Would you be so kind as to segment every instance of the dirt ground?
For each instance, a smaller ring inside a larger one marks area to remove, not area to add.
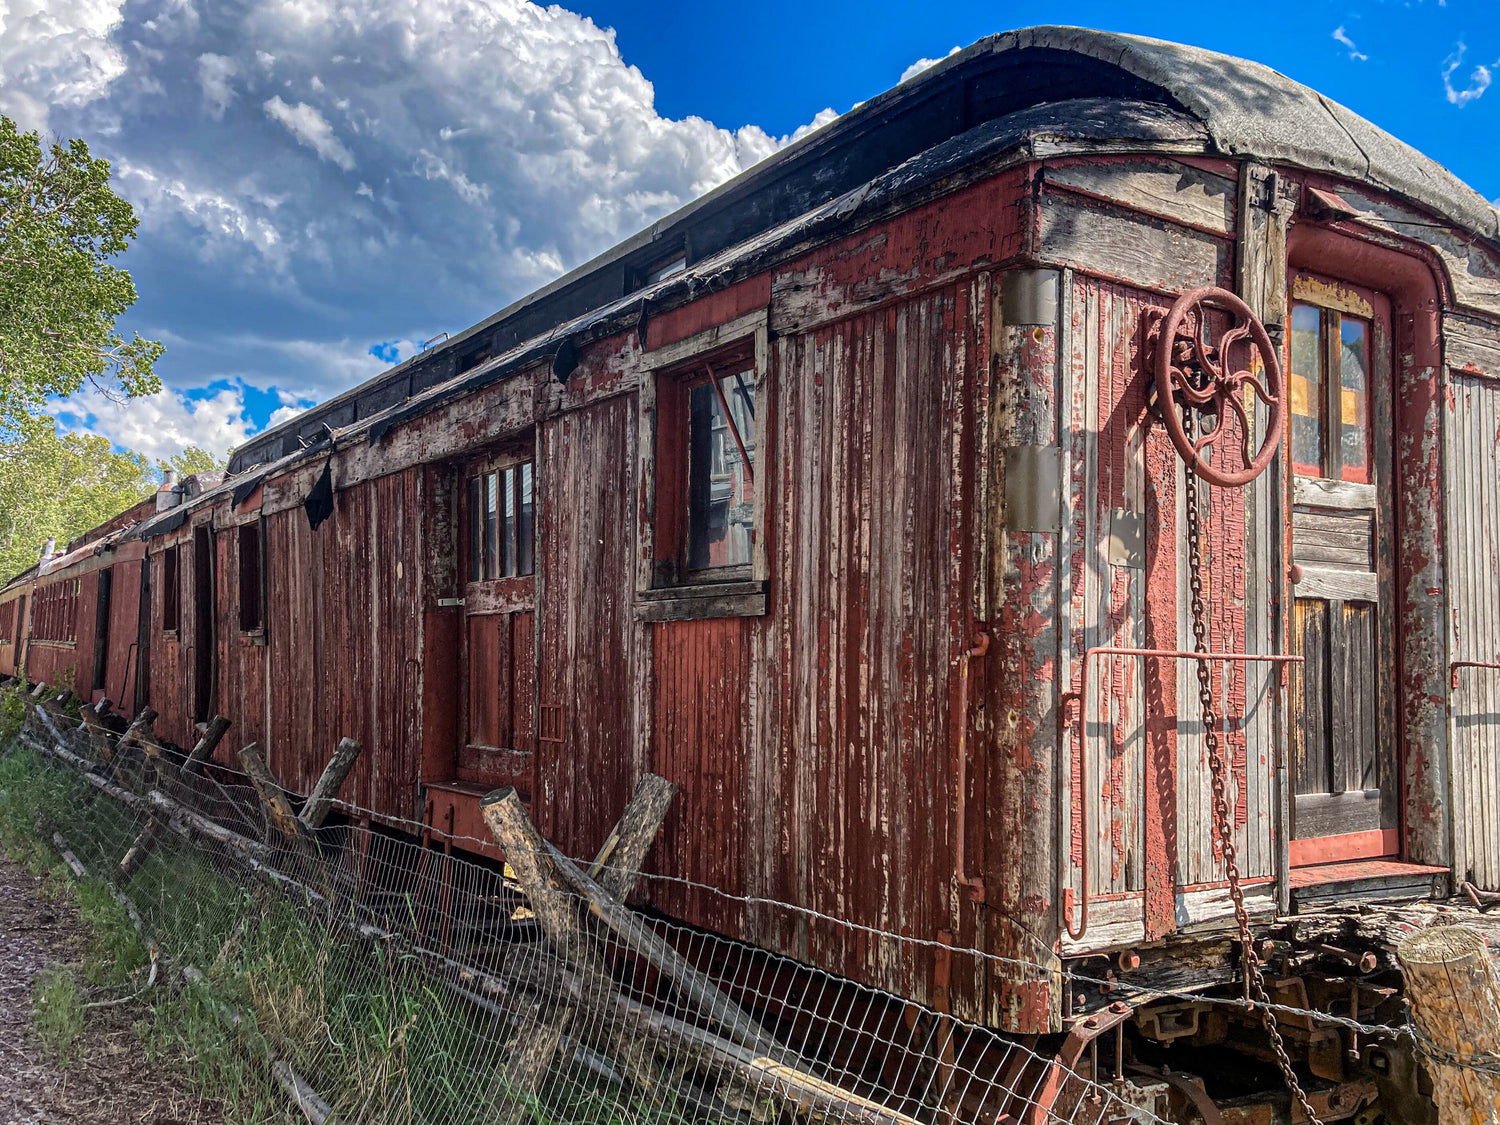
[[[105,1123],[119,1125],[221,1125],[223,1119],[218,1107],[189,1093],[181,1075],[147,1063],[134,1024],[146,1014],[138,1002],[86,1012],[86,1030],[64,1069],[33,1029],[32,983],[35,973],[49,965],[79,962],[81,922],[68,899],[49,900],[41,895],[41,881],[0,852],[0,1125],[51,1125],[55,1123]]]

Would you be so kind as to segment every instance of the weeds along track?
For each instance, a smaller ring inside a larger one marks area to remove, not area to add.
[[[628,908],[602,886],[633,887],[639,873],[583,874],[536,837],[537,854],[509,866],[437,851],[408,836],[341,821],[310,830],[278,828],[278,808],[244,775],[213,766],[195,774],[179,754],[139,737],[134,743],[27,696],[25,722],[0,752],[0,813],[7,832],[37,831],[71,856],[87,882],[116,897],[140,940],[124,969],[180,995],[158,1002],[189,1035],[250,1060],[315,1122],[487,1122],[844,1121],[896,1125],[942,1120],[1155,1121],[1122,1099],[1123,1085],[1100,1085],[1017,1042],[777,957]],[[555,876],[527,897],[518,880],[539,869]],[[901,938],[873,934],[903,956]]]

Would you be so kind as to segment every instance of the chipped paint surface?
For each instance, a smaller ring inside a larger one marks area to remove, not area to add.
[[[1449,465],[1465,467],[1463,472],[1450,472],[1446,498],[1451,616],[1450,659],[1492,664],[1500,662],[1500,502],[1500,379],[1457,373],[1451,377],[1445,408],[1446,455]],[[1475,666],[1454,669],[1450,679],[1454,773],[1455,872],[1486,890],[1500,889],[1500,810],[1497,806],[1496,782],[1500,777],[1500,669]]]
[[[1225,191],[1196,176],[1192,224],[1174,227],[1160,181],[1112,183],[1139,163],[1110,159],[1046,204],[1041,165],[1015,169],[883,220],[674,309],[585,348],[563,384],[544,363],[403,424],[380,443],[352,442],[334,453],[335,515],[314,533],[300,506],[323,464],[304,462],[272,478],[236,513],[225,503],[148,548],[151,697],[163,738],[192,742],[193,646],[160,630],[162,550],[179,545],[187,567],[196,525],[215,528],[215,704],[236,722],[226,748],[258,740],[285,785],[305,792],[343,734],[368,747],[343,795],[395,822],[427,815],[438,836],[476,833],[478,784],[456,777],[464,636],[457,565],[458,466],[506,441],[534,446],[538,494],[538,571],[519,651],[533,660],[537,736],[522,776],[539,826],[571,855],[593,853],[646,769],[682,787],[649,866],[663,876],[651,904],[670,915],[1018,1034],[1061,1030],[1057,960],[1063,911],[1082,894],[1084,857],[1098,916],[1087,940],[1099,949],[1167,938],[1186,924],[1229,917],[1214,850],[1193,663],[1129,657],[1099,661],[1085,686],[1081,656],[1092,645],[1171,649],[1189,647],[1181,462],[1151,412],[1141,324],[1174,287],[1225,279],[1234,247],[1207,210]],[[769,338],[756,478],[765,485],[759,526],[770,575],[763,613],[738,610],[698,620],[648,620],[639,594],[659,505],[650,470],[658,422],[649,352],[760,313]],[[1410,857],[1442,862],[1447,811],[1445,647],[1451,622],[1444,547],[1443,432],[1459,399],[1438,394],[1435,301],[1398,317],[1401,700]],[[1245,491],[1214,489],[1207,526],[1210,647],[1266,651],[1276,590],[1271,514]],[[1233,809],[1242,869],[1265,901],[1275,872],[1275,730],[1261,673],[1230,664],[1215,679],[1234,780]],[[1060,532],[1006,529],[1004,451],[1027,446],[1061,450]],[[264,639],[234,632],[237,521],[265,519],[271,613]],[[1022,259],[1063,264],[1054,324],[1002,324],[1001,279]],[[1142,557],[1112,557],[1111,530],[1144,516]],[[1079,740],[1059,739],[1062,694],[1088,697]],[[1029,971],[975,963],[968,947],[1037,965]],[[1155,192],[1146,214],[1126,214],[1137,191]],[[192,581],[183,579],[182,621],[196,613]],[[1194,167],[1221,178],[1233,170],[1221,160]],[[1353,299],[1344,285],[1315,298]]]

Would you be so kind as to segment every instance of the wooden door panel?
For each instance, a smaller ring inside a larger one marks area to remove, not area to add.
[[[467,618],[467,697],[466,736],[457,758],[459,780],[493,785],[512,784],[528,789],[534,729],[534,611],[474,615]]]
[[[1327,656],[1327,603],[1321,600],[1299,598],[1294,602],[1293,653],[1304,658],[1303,665],[1293,665],[1291,703],[1293,713],[1292,736],[1295,790],[1299,795],[1327,792],[1329,777],[1328,765],[1329,757],[1326,698],[1328,681]]]

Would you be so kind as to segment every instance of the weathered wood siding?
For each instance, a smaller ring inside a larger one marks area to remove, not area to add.
[[[974,474],[973,409],[976,362],[971,285],[946,287],[782,342],[776,353],[776,473],[771,504],[773,592],[767,644],[762,753],[769,791],[753,796],[746,811],[769,818],[754,849],[756,893],[897,935],[957,930],[948,899],[953,850],[955,664],[965,636],[973,560],[967,546]],[[774,936],[780,948],[908,995],[929,995],[930,953],[814,920]]]
[[[1087,848],[1092,931],[1078,948],[1163,936],[1182,924],[1182,895],[1223,879],[1212,832],[1210,773],[1199,715],[1196,667],[1192,662],[1117,656],[1097,657],[1082,684],[1083,655],[1093,647],[1172,649],[1192,647],[1182,464],[1147,405],[1153,382],[1145,340],[1145,317],[1169,303],[1149,293],[1075,272],[1069,294],[1067,396],[1063,428],[1068,476],[1064,540],[1071,681],[1089,705],[1067,748],[1064,808],[1070,810],[1063,877],[1078,899]],[[1274,625],[1268,575],[1270,486],[1259,482],[1244,489],[1199,489],[1210,497],[1203,531],[1209,648],[1214,651],[1273,652]],[[1214,689],[1233,780],[1231,800],[1241,873],[1247,878],[1269,878],[1274,872],[1274,671],[1265,665],[1215,664]],[[1145,529],[1138,555],[1129,558],[1137,526]]]
[[[1500,662],[1500,377],[1453,371],[1446,424],[1447,486],[1445,491],[1449,542],[1449,598],[1453,608],[1450,641],[1450,659]],[[1500,669],[1467,667],[1455,669],[1451,708],[1455,835],[1455,874],[1488,889],[1500,889]]]
[[[636,627],[633,613],[635,489],[637,426],[634,395],[615,395],[541,424],[536,447],[540,623],[540,704],[533,813],[542,831],[573,856],[592,855],[607,835],[629,795],[633,777],[634,694],[632,690]]]

